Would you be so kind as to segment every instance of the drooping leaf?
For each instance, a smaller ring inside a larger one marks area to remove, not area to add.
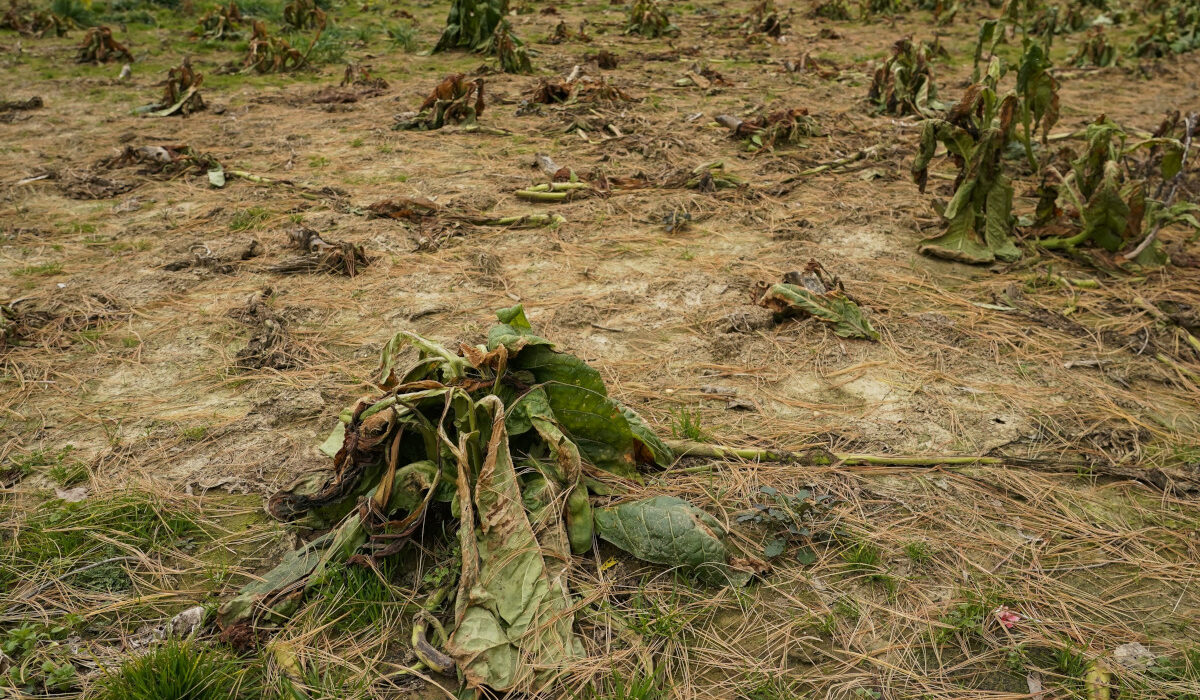
[[[830,290],[821,295],[798,285],[784,283],[771,285],[758,300],[759,304],[782,314],[798,314],[804,316],[811,316],[832,325],[834,331],[839,337],[878,340],[880,335],[873,327],[857,305],[838,290]]]
[[[649,464],[652,463],[664,468],[669,467],[674,461],[675,457],[672,451],[650,427],[634,410],[623,404],[618,403],[619,408],[627,421],[635,439],[641,445],[638,462]]]
[[[571,556],[560,518],[541,521],[558,532],[544,533],[540,542],[527,515],[508,446],[504,409],[499,399],[489,395],[478,404],[492,415],[490,441],[472,493],[470,486],[470,466],[465,459],[459,462],[458,494],[464,520],[460,529],[463,563],[460,578],[455,629],[446,646],[470,687],[487,687],[497,691],[530,686],[539,675],[551,675],[578,655],[564,568],[548,566],[542,552],[563,559]]]
[[[380,384],[386,388],[407,380],[407,377],[396,377],[395,372],[396,355],[406,347],[411,346],[416,348],[422,358],[429,358],[437,362],[442,366],[447,378],[463,377],[469,364],[466,360],[451,352],[444,346],[407,331],[399,331],[384,346],[381,352],[378,373]]]
[[[918,253],[974,264],[985,264],[995,261],[995,255],[983,242],[975,231],[975,212],[968,207],[958,212],[958,216],[950,220],[945,233],[940,236],[928,238],[921,241],[918,246]]]
[[[1103,179],[1088,201],[1083,212],[1084,232],[1087,238],[1106,250],[1113,252],[1120,250],[1124,244],[1126,231],[1131,211],[1129,206],[1121,195],[1121,190],[1118,180],[1119,170],[1116,162],[1110,161],[1106,163]]]
[[[716,519],[682,499],[671,496],[659,496],[625,503],[612,507],[594,510],[596,531],[600,537],[637,558],[653,563],[674,567],[707,582],[743,585],[751,578],[748,573],[730,566],[728,553],[723,542],[724,530]]]
[[[1021,254],[1014,244],[1011,236],[1012,224],[1011,208],[1014,194],[1011,182],[1006,176],[999,175],[988,192],[986,205],[985,238],[988,249],[993,252],[996,258],[1006,262],[1018,260]]]

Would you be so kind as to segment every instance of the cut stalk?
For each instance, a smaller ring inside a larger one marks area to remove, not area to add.
[[[826,458],[819,453],[781,451],[756,448],[735,448],[683,440],[667,440],[665,444],[681,456],[727,459],[733,457],[757,461],[774,461],[819,463]],[[1001,458],[971,455],[892,456],[849,453],[828,453],[833,462],[847,466],[864,465],[895,466],[925,466],[979,464],[999,464],[1003,462]]]

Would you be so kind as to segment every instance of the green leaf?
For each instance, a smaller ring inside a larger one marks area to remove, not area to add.
[[[639,455],[639,462],[652,463],[664,468],[671,466],[675,459],[674,453],[658,436],[639,414],[627,406],[617,403],[630,428],[636,441],[640,442],[646,454]]]
[[[436,361],[444,375],[443,379],[457,378],[464,376],[469,365],[466,360],[451,352],[440,344],[407,331],[399,331],[384,346],[381,352],[378,374],[380,383],[385,386],[404,381],[405,377],[396,377],[394,373],[397,353],[410,345],[418,349],[421,358],[430,358]]]
[[[346,424],[339,420],[325,441],[320,445],[319,450],[331,458],[335,457],[342,447],[345,439],[345,434]]]
[[[918,246],[918,253],[974,264],[985,264],[995,261],[995,255],[979,238],[974,225],[976,213],[968,206],[959,211],[956,217],[950,220],[945,234],[922,240]]]
[[[783,553],[785,549],[786,543],[783,539],[775,538],[766,544],[763,551],[764,558],[768,559],[772,559],[777,557]]]
[[[806,566],[814,564],[818,559],[817,555],[809,548],[801,548],[797,553],[797,561]]]
[[[596,532],[600,537],[637,558],[653,563],[678,568],[707,582],[743,585],[750,579],[749,573],[729,567],[729,557],[722,539],[725,533],[719,522],[703,511],[674,496],[659,496],[648,499],[624,503],[614,507],[595,509]]]
[[[546,345],[533,345],[525,348],[508,363],[511,368],[526,370],[532,373],[537,383],[547,383],[552,382],[576,386],[607,396],[607,391],[600,373],[574,355],[558,352]]]
[[[1114,161],[1108,161],[1105,165],[1103,179],[1087,203],[1082,214],[1084,224],[1083,233],[1097,245],[1111,252],[1115,252],[1121,249],[1125,241],[1124,237],[1131,211],[1129,206],[1122,197],[1118,181],[1119,167]]]
[[[215,188],[223,188],[226,183],[226,179],[224,171],[220,168],[216,168],[208,171],[207,174],[210,185]]]
[[[497,311],[497,317],[500,323],[488,330],[487,349],[490,351],[501,345],[505,346],[511,354],[517,354],[526,346],[541,345],[553,347],[551,342],[534,334],[530,323],[525,315],[523,305],[519,304],[512,307],[504,308]]]
[[[509,325],[516,329],[521,330],[532,331],[532,327],[527,318],[522,304],[518,304],[511,307],[504,308],[497,310],[496,315],[500,323]]]
[[[1014,192],[1011,182],[1006,176],[999,175],[988,192],[986,202],[985,239],[988,249],[992,251],[996,258],[1006,262],[1011,262],[1019,259],[1021,254],[1013,242],[1010,233],[1012,229],[1012,219],[1011,210]]]
[[[598,468],[632,479],[639,477],[636,467],[638,444],[619,404],[606,396],[583,387],[552,382],[544,385],[548,401],[562,430],[578,447],[583,457]]]
[[[1161,167],[1161,172],[1163,180],[1169,180],[1173,178],[1182,170],[1183,162],[1183,149],[1182,144],[1177,141],[1172,140],[1172,142],[1166,145],[1163,153]]]

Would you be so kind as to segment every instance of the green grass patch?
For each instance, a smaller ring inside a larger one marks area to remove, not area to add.
[[[251,207],[239,210],[233,214],[230,224],[231,231],[240,231],[260,229],[270,216],[270,212],[264,208],[260,207]]]
[[[34,265],[29,265],[13,271],[11,274],[18,277],[39,276],[51,276],[61,274],[63,270],[63,266],[61,262],[47,262]]]
[[[156,647],[149,653],[126,662],[115,672],[99,683],[100,691],[94,696],[99,700],[230,700],[260,696],[261,690],[251,667],[241,663],[232,655],[222,650],[182,641],[168,641]]]

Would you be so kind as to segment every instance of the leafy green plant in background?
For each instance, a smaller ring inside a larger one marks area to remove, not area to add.
[[[1118,64],[1119,54],[1115,46],[1109,43],[1103,28],[1097,27],[1090,31],[1087,36],[1080,44],[1075,54],[1071,60],[1071,64],[1077,67],[1110,67]]]
[[[88,27],[95,24],[94,16],[90,8],[90,3],[86,4],[80,0],[52,0],[50,4],[50,12],[54,15],[79,27]]]
[[[575,635],[565,563],[570,555],[588,552],[597,536],[647,561],[671,567],[704,581],[745,583],[752,568],[731,559],[721,524],[691,504],[669,495],[593,507],[589,494],[614,492],[613,478],[637,478],[639,465],[668,466],[675,455],[636,413],[609,397],[598,371],[534,334],[521,306],[502,310],[484,345],[460,345],[459,354],[415,334],[400,331],[382,350],[378,383],[382,393],[345,411],[322,450],[334,457],[333,471],[309,475],[268,500],[270,514],[311,528],[335,528],[284,558],[283,563],[221,606],[217,619],[228,635],[245,638],[259,621],[279,622],[293,614],[304,595],[319,595],[331,572],[355,556],[381,561],[400,552],[428,519],[449,516],[445,529],[456,533],[460,561],[455,609],[441,652],[424,638],[425,626],[449,593],[452,580],[442,581],[424,600],[414,635],[414,651],[425,667],[442,671],[456,663],[467,685],[503,691],[528,689],[582,653]],[[402,371],[397,355],[413,347],[419,358]]]
[[[924,117],[932,117],[945,107],[937,100],[937,89],[929,56],[925,44],[916,44],[908,36],[894,43],[891,57],[876,70],[868,95],[868,100],[877,106],[878,112],[900,116],[915,114]]]
[[[485,49],[501,21],[508,13],[508,0],[452,0],[445,28],[433,51],[437,52],[455,49],[463,49],[478,51]]]
[[[625,34],[637,34],[647,38],[657,38],[663,36],[676,36],[680,30],[671,22],[669,17],[656,0],[634,0],[630,7],[625,29]]]
[[[954,195],[941,213],[947,223],[945,234],[923,240],[917,248],[921,253],[969,263],[990,263],[996,260],[1013,261],[1021,256],[1012,239],[1014,219],[1012,214],[1013,186],[1003,167],[1002,157],[1006,147],[1012,140],[1020,103],[1017,96],[1011,94],[1000,100],[995,90],[1002,74],[999,61],[993,59],[983,81],[972,85],[945,119],[931,119],[924,122],[919,150],[911,169],[920,191],[924,192],[928,176],[928,167],[939,144],[944,144],[950,157],[959,170],[954,182]]]
[[[5,631],[0,631],[0,650],[6,658],[6,670],[0,677],[0,687],[6,686],[30,695],[42,695],[68,691],[77,684],[77,671],[67,658],[67,647],[61,642],[83,622],[79,615],[67,615],[52,624],[26,622]]]
[[[523,43],[513,32],[511,25],[507,19],[502,19],[489,41],[485,49],[485,53],[496,56],[503,72],[517,74],[528,74],[533,72],[528,52]]]
[[[1016,90],[1019,97],[1019,116],[1022,126],[1021,140],[1031,169],[1038,170],[1039,164],[1035,155],[1032,141],[1034,133],[1040,128],[1042,146],[1046,145],[1050,129],[1057,123],[1059,116],[1058,83],[1049,72],[1052,67],[1048,53],[1048,45],[1026,38],[1017,71]]]

